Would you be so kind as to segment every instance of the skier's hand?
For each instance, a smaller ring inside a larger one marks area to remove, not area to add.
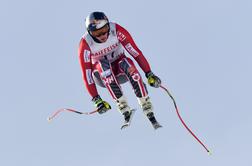
[[[111,107],[107,102],[102,100],[100,96],[99,95],[95,97],[91,100],[95,103],[95,105],[99,114],[102,114],[106,112],[110,109],[111,109]]]
[[[159,77],[158,77],[150,71],[151,72],[148,72],[145,74],[148,80],[148,84],[153,87],[158,88],[161,86],[161,81]]]

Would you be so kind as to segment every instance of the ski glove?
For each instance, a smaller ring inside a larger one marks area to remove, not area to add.
[[[96,107],[99,114],[102,114],[106,112],[110,109],[111,109],[111,107],[107,102],[102,100],[100,96],[99,95],[95,97],[91,100],[94,102],[95,106]]]
[[[161,81],[159,77],[158,77],[150,71],[150,72],[145,73],[146,76],[148,80],[148,84],[153,87],[158,88],[161,86]]]

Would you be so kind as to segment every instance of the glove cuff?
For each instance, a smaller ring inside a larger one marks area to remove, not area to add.
[[[93,96],[92,101],[96,103],[97,101],[101,100],[101,99],[100,95],[98,95],[94,97]]]
[[[146,78],[147,78],[154,75],[152,71],[147,72],[145,74]]]

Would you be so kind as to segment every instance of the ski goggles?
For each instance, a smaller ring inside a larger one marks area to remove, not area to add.
[[[108,24],[106,25],[100,29],[93,31],[90,33],[95,37],[100,37],[104,35],[109,32],[109,25]]]

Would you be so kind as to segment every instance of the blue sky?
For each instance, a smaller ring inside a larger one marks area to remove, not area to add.
[[[0,119],[0,165],[11,166],[43,166],[59,166],[80,165],[102,166],[163,165],[196,166],[207,165],[251,166],[252,162],[251,157],[252,140],[251,107],[252,81],[251,77],[252,65],[252,35],[251,28],[252,2],[248,0],[210,0],[146,1],[142,0],[136,1],[131,0],[120,2],[115,0],[99,1],[72,1],[26,0],[20,1],[14,0],[0,1],[1,34],[0,41],[0,73],[1,77],[0,96],[1,106]],[[153,72],[160,76],[164,85],[170,89],[176,100],[182,116],[187,124],[206,145],[213,151],[213,155],[209,157],[202,147],[189,134],[183,127],[176,115],[172,102],[161,89],[148,88],[154,107],[157,118],[164,127],[160,130],[154,131],[140,109],[129,84],[122,85],[131,106],[137,109],[131,127],[124,131],[120,130],[122,119],[106,89],[99,88],[100,95],[112,105],[113,110],[103,115],[83,116],[68,113],[64,113],[50,124],[45,120],[51,113],[60,108],[67,107],[74,108],[81,111],[92,111],[94,107],[90,97],[84,87],[77,52],[79,41],[85,30],[84,19],[91,11],[105,11],[110,20],[118,23],[127,29],[131,34],[151,65]]]

